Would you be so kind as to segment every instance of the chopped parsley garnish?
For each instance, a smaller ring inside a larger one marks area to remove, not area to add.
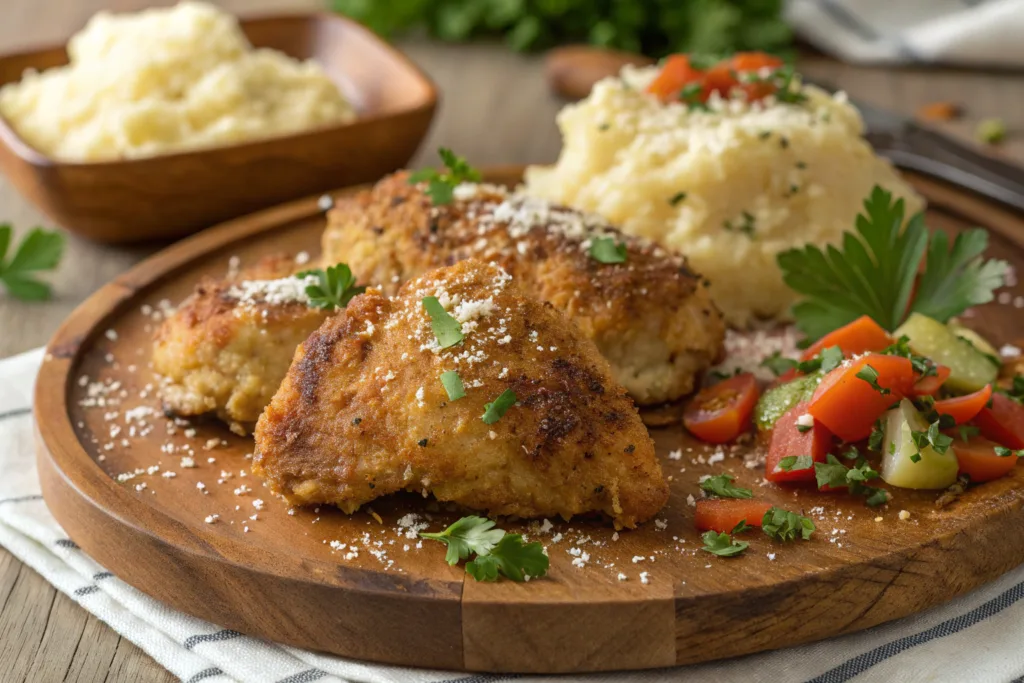
[[[485,404],[485,411],[482,417],[483,422],[489,425],[496,423],[507,411],[511,407],[516,403],[517,397],[513,390],[507,388],[503,393],[496,398],[493,402]]]
[[[788,472],[806,470],[812,468],[814,464],[811,455],[804,455],[783,457],[779,462],[778,467],[780,470]]]
[[[453,200],[455,187],[464,182],[479,182],[482,178],[480,172],[469,165],[465,158],[456,155],[449,149],[442,147],[437,151],[448,172],[445,172],[432,168],[422,169],[411,173],[408,179],[409,184],[427,183],[426,193],[434,205],[443,205],[448,204]]]
[[[618,242],[613,238],[609,237],[600,237],[592,240],[589,250],[589,256],[593,259],[601,263],[607,264],[624,263],[627,259],[627,249],[626,245]]]
[[[420,537],[441,542],[447,546],[445,559],[451,566],[475,554],[475,558],[466,564],[466,571],[478,581],[495,581],[501,573],[514,581],[524,581],[526,577],[542,577],[548,571],[549,561],[540,542],[523,544],[521,534],[507,534],[504,530],[494,528],[496,522],[477,516],[467,516],[457,521],[442,532],[436,533],[419,532]]]
[[[867,363],[856,373],[856,377],[868,383],[874,389],[882,395],[887,395],[892,392],[888,389],[880,386],[878,382],[879,374],[877,370]]]
[[[727,231],[732,232],[737,232],[746,235],[749,239],[754,239],[755,235],[755,217],[747,211],[743,211],[741,215],[742,220],[734,224],[730,221],[726,220],[723,224],[723,228]]]
[[[906,358],[911,361],[912,368],[921,378],[929,376],[933,376],[937,374],[937,367],[935,363],[925,356],[914,354],[909,347],[909,336],[903,335],[891,345],[879,352],[884,355],[892,355]]]
[[[52,294],[50,286],[34,277],[38,271],[51,270],[57,266],[63,253],[65,238],[59,231],[48,231],[38,227],[32,229],[23,239],[9,261],[4,261],[12,241],[13,229],[10,224],[0,224],[0,281],[12,297],[26,301],[40,301],[49,299]]]
[[[929,446],[939,454],[945,454],[953,442],[953,438],[941,432],[940,429],[944,426],[941,419],[932,422],[926,430],[911,430],[910,434],[912,441],[919,451]],[[918,462],[921,458],[920,454],[916,453],[910,457],[913,462]]]
[[[435,296],[429,296],[422,299],[422,304],[431,321],[431,327],[440,348],[448,348],[462,341],[464,337],[461,331],[461,324],[446,311]]]
[[[325,270],[319,269],[303,271],[294,276],[301,279],[311,276],[318,278],[318,283],[308,285],[305,289],[311,307],[327,309],[344,308],[353,297],[364,292],[367,287],[355,285],[356,280],[347,264],[341,263],[329,267]]]
[[[808,541],[815,529],[815,525],[811,519],[796,514],[773,506],[764,515],[762,519],[762,531],[771,538],[782,541],[790,541],[795,540],[799,537]]]
[[[742,519],[735,526],[730,533],[733,535],[736,535],[751,530],[753,527],[747,524],[746,520]]]
[[[679,93],[680,100],[687,105],[691,111],[709,111],[708,106],[701,100],[703,89],[702,83],[696,82],[686,84]]]
[[[702,533],[702,539],[705,545],[700,549],[720,557],[731,557],[739,554],[745,551],[749,547],[749,542],[734,540],[729,533],[720,533],[712,530]]]
[[[726,498],[733,498],[748,499],[752,498],[752,490],[733,486],[731,482],[735,480],[733,476],[726,474],[709,477],[700,483],[700,489],[711,494]]]
[[[802,434],[811,431],[814,427],[811,425],[807,425],[797,424],[797,431]]]
[[[864,203],[864,212],[857,217],[855,231],[845,233],[841,249],[829,247],[824,250],[812,245],[781,252],[777,259],[786,285],[805,298],[792,309],[797,325],[812,341],[866,314],[873,318],[883,329],[894,330],[913,311],[944,322],[972,306],[992,301],[994,289],[1002,285],[1008,267],[1005,261],[982,259],[988,243],[986,230],[976,229],[958,233],[951,246],[945,233],[937,230],[929,236],[922,212],[904,222],[905,203],[877,185]],[[919,278],[918,274],[923,260],[926,264]]]
[[[838,345],[826,348],[810,359],[803,361],[792,361],[792,367],[794,367],[800,372],[807,374],[820,370],[827,373],[839,366],[844,361],[844,356],[842,351]],[[766,365],[768,360],[781,367],[782,363],[773,359],[777,355],[777,351],[774,355],[761,364]],[[782,362],[790,359],[781,359]]]
[[[1013,456],[1020,457],[1024,457],[1024,450],[1012,450],[1008,448],[1000,446],[996,446],[994,449],[996,455],[1000,457],[1008,457]]]
[[[1017,374],[1015,375],[1009,388],[1003,388],[996,385],[995,390],[1005,395],[1018,403],[1024,403],[1024,375]]]
[[[460,377],[456,371],[445,371],[440,376],[440,380],[445,389],[450,401],[454,401],[464,397],[466,395],[463,383]]]
[[[853,467],[848,468],[833,455],[828,453],[825,463],[814,463],[816,481],[818,488],[822,490],[826,485],[830,489],[847,488],[850,494],[867,496],[867,505],[874,506],[888,501],[888,494],[882,489],[868,486],[863,483],[879,477],[879,473],[872,468],[864,458],[858,458]],[[844,458],[849,459],[849,454],[844,454]]]
[[[669,204],[674,207],[676,206],[685,200],[687,196],[687,192],[678,192],[669,199]]]
[[[884,439],[884,428],[882,418],[879,418],[873,426],[869,436],[867,446],[869,450],[876,452],[881,452]]]
[[[760,366],[768,368],[776,377],[778,377],[797,367],[798,361],[781,355],[780,351],[775,351],[770,356],[766,357],[761,361]]]

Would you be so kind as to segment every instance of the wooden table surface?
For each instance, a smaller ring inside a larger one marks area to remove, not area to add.
[[[560,147],[554,117],[562,103],[547,93],[539,58],[515,55],[496,45],[449,46],[411,40],[401,45],[437,82],[443,93],[441,110],[414,164],[434,163],[436,147],[445,145],[467,156],[475,165],[551,161]],[[129,641],[83,610],[4,550],[0,549],[0,677],[4,681],[170,681],[174,678]],[[965,119],[941,126],[952,135],[969,140],[975,123],[983,117],[1002,117],[1012,132],[1007,142],[992,153],[1024,163],[1024,75],[960,70],[869,68],[845,66],[821,57],[806,57],[799,68],[809,76],[836,84],[855,97],[908,114],[924,103],[950,100],[966,107]],[[0,291],[0,359],[44,344],[62,320],[92,291],[163,245],[128,248],[102,247],[72,237],[60,268],[53,278],[55,299],[38,305],[9,300]],[[99,9],[129,10],[160,3],[143,0],[1,0],[0,53],[64,40]],[[16,235],[35,225],[52,224],[0,177],[0,223],[13,223]],[[222,0],[219,4],[240,14],[315,9],[322,5],[316,0]]]

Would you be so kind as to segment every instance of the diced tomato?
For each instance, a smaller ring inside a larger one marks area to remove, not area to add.
[[[911,396],[915,397],[926,396],[931,396],[936,394],[951,374],[951,369],[943,365],[936,365],[935,369],[937,373],[922,378],[916,381],[911,391]]]
[[[813,465],[807,469],[786,471],[779,468],[780,461],[785,457],[792,456],[810,455],[813,462],[825,462],[833,441],[832,433],[822,424],[816,421],[808,428],[802,430],[798,424],[798,418],[807,413],[808,403],[804,402],[792,408],[776,421],[772,431],[765,463],[766,478],[773,482],[815,482],[815,474]]]
[[[655,79],[648,86],[647,91],[657,96],[663,101],[670,101],[677,100],[683,87],[690,83],[700,81],[704,73],[692,67],[688,56],[684,54],[675,54],[667,57],[661,70]]]
[[[821,422],[833,433],[847,442],[857,441],[868,437],[875,421],[894,403],[901,399],[911,388],[913,381],[913,371],[909,359],[897,356],[871,354],[832,370],[823,378],[809,404],[808,411],[816,420]],[[869,366],[878,374],[877,384],[888,392],[883,393],[874,388],[870,383],[856,375]]]
[[[732,56],[730,61],[733,69],[738,72],[748,72],[759,71],[765,67],[775,69],[782,67],[784,62],[778,57],[761,52],[738,52]]]
[[[759,396],[756,379],[752,373],[743,373],[730,378],[702,390],[688,402],[684,410],[683,421],[686,428],[701,440],[711,443],[725,443],[733,440],[750,427],[752,413]]]
[[[722,533],[731,532],[741,521],[745,521],[748,525],[760,527],[765,513],[772,507],[771,503],[749,499],[704,499],[696,501],[695,524],[700,531],[713,530]]]
[[[814,357],[824,349],[829,347],[838,346],[846,357],[872,352],[880,351],[893,343],[892,338],[870,317],[865,315],[842,327],[824,336],[805,350],[802,356],[802,360],[807,360]]]
[[[1005,447],[1016,450],[1024,448],[1024,407],[1004,394],[996,392],[991,395],[991,406],[982,408],[972,422],[980,429],[982,435]]]
[[[942,400],[934,402],[934,409],[940,414],[949,415],[955,419],[957,424],[964,424],[975,418],[987,404],[993,393],[991,385],[987,385],[981,390],[962,396]]]
[[[706,71],[699,70],[693,67],[688,56],[684,54],[671,55],[665,61],[659,73],[646,90],[665,102],[677,101],[684,87],[691,83],[701,83],[701,91],[699,98],[703,103],[714,91],[719,93],[726,98],[732,89],[738,87],[742,89],[750,101],[761,99],[775,92],[777,86],[768,80],[759,80],[755,82],[738,82],[737,73],[746,73],[757,72],[764,68],[776,69],[784,65],[781,59],[759,52],[746,52],[737,54],[729,60],[723,60]]]
[[[707,71],[703,78],[703,83],[702,96],[705,101],[713,92],[717,92],[724,97],[727,97],[731,89],[738,84],[736,74],[728,62],[722,61],[717,64]]]
[[[958,460],[960,474],[967,474],[972,482],[983,482],[999,478],[1009,473],[1015,466],[1018,458],[1014,455],[1004,456],[997,456],[994,449],[999,445],[981,436],[973,436],[966,443],[955,437],[952,448]]]

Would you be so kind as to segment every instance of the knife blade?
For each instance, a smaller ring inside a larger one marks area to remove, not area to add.
[[[933,131],[917,123],[910,118],[852,98],[850,102],[860,111],[866,127],[865,137],[879,154],[889,159],[897,166],[958,185],[1018,211],[1024,212],[1024,168],[984,155],[949,137]],[[834,88],[822,85],[826,89],[834,92]]]

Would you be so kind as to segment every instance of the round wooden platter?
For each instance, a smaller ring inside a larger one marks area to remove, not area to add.
[[[788,490],[762,483],[763,467],[746,467],[753,447],[720,451],[691,441],[678,426],[652,430],[673,495],[656,521],[618,535],[597,521],[554,521],[550,531],[507,521],[502,525],[544,542],[552,561],[549,576],[526,583],[478,583],[443,561],[444,548],[401,529],[398,519],[414,512],[438,531],[458,516],[417,495],[382,501],[351,517],[329,508],[291,510],[247,473],[252,444],[214,421],[174,422],[163,417],[147,356],[161,307],[184,298],[203,274],[222,274],[233,256],[245,264],[274,251],[315,253],[325,220],[311,198],[230,222],[166,249],[93,294],[65,323],[51,342],[37,386],[38,461],[43,493],[51,511],[78,545],[119,577],[175,608],[243,633],[365,660],[435,668],[511,672],[573,672],[657,667],[691,663],[793,645],[862,629],[927,608],[984,583],[1024,561],[1024,467],[1001,480],[971,489],[955,503],[938,509],[935,493],[897,490],[892,504],[876,511],[849,497]],[[699,496],[698,477],[727,471],[762,498],[812,517],[819,528],[811,541],[782,544],[752,533],[747,553],[724,560],[701,551],[688,496]],[[915,177],[911,180],[931,201],[930,226],[952,230],[980,223],[993,231],[991,255],[1006,258],[1024,273],[1024,220],[957,190]],[[998,302],[977,309],[971,324],[999,344],[1024,341],[1024,321],[1013,301],[1024,291],[1014,286]],[[516,181],[522,169],[497,169],[488,174],[496,181]]]

